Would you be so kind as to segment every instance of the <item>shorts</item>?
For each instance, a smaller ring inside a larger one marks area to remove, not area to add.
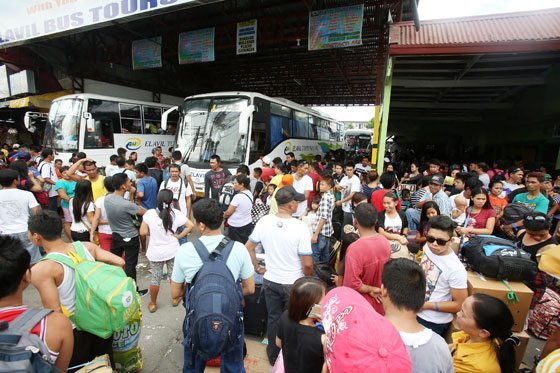
[[[163,278],[163,268],[164,264],[167,264],[167,273],[169,278],[173,271],[174,262],[174,258],[166,261],[162,261],[154,262],[150,261],[151,270],[152,274],[150,284],[152,286],[160,286],[161,281]]]
[[[64,222],[68,223],[72,223],[72,218],[70,213],[69,208],[66,208],[62,207],[64,218]]]
[[[102,249],[110,252],[112,243],[112,234],[98,233],[99,235],[99,245]]]
[[[19,233],[9,234],[7,235],[18,239],[22,242],[23,247],[30,253],[31,259],[30,264],[33,265],[40,261],[42,257],[39,247],[36,246],[29,240],[27,232],[23,232]]]

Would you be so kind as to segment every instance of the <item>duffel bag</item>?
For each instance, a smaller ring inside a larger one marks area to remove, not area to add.
[[[537,264],[530,259],[530,254],[516,247],[512,241],[489,235],[479,235],[470,238],[462,247],[463,256],[472,269],[488,277],[500,280],[521,281],[532,281],[537,273]]]

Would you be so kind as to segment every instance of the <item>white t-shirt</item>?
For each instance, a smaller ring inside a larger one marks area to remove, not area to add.
[[[242,227],[247,225],[252,222],[251,215],[252,203],[253,199],[250,190],[246,190],[235,194],[230,203],[232,205],[236,207],[234,212],[228,219],[228,225],[235,227]]]
[[[187,176],[191,176],[191,172],[189,167],[188,165],[183,163],[180,167],[180,175],[185,181]]]
[[[143,216],[143,221],[148,225],[150,233],[150,238],[146,253],[146,257],[152,262],[165,261],[174,258],[180,246],[177,238],[173,236],[173,233],[164,229],[162,220],[159,216],[159,211],[156,209],[149,209]],[[174,214],[172,228],[173,232],[176,232],[178,227],[180,227],[186,224],[187,220],[186,216],[178,210],[172,209]]]
[[[86,214],[83,214],[80,221],[78,222],[75,221],[73,207],[73,198],[69,200],[69,210],[72,221],[71,227],[71,231],[78,232],[84,232],[88,231],[92,224],[88,218],[87,213],[96,211],[95,210],[95,205],[92,201],[88,206]],[[82,222],[82,219],[87,224],[87,228]],[[83,205],[81,209],[83,212]]]
[[[367,173],[369,173],[371,170],[371,166],[367,165],[368,166],[363,166],[362,163],[359,163],[355,165],[355,170],[356,174]]]
[[[306,215],[301,218],[301,220],[305,223],[309,230],[311,236],[315,232],[313,231],[313,227],[316,222],[317,218],[317,213],[312,211],[309,211]]]
[[[44,179],[48,178],[55,182],[55,183],[59,180],[53,163],[42,162],[38,167],[38,169],[40,172],[42,178]],[[49,198],[52,197],[58,196],[58,192],[55,190],[54,185],[51,185],[50,189],[48,193]]]
[[[296,174],[294,175],[293,182],[293,188],[299,193],[304,194],[305,191],[313,191],[313,180],[308,175],[304,175],[298,182]],[[295,214],[292,215],[295,217],[301,217],[304,213],[307,206],[307,200],[306,200],[299,203],[298,208]]]
[[[394,218],[389,217],[386,212],[385,215],[384,227],[382,227],[386,232],[400,235],[402,230],[402,225],[403,223],[401,218],[398,212]]]
[[[264,275],[265,279],[275,283],[291,285],[298,279],[304,276],[300,256],[304,255],[308,256],[312,255],[310,234],[308,228],[304,222],[298,219],[292,218],[290,219],[280,218],[275,215],[266,215],[259,220],[249,238],[255,244],[261,243],[265,252],[266,271]]]
[[[501,198],[504,198],[512,192],[516,190],[517,189],[521,188],[521,186],[517,184],[507,183],[509,182],[503,181],[502,182],[503,187],[503,191],[500,195]]]
[[[110,164],[105,167],[105,174],[109,176],[111,175],[118,170],[118,167],[119,166]]]
[[[182,213],[186,216],[187,210],[186,201],[186,197],[187,197],[193,194],[189,184],[182,179],[180,177],[177,181],[173,181],[169,178],[167,182],[162,182],[159,190],[167,189],[173,192],[174,198],[178,200],[180,209]]]
[[[426,291],[425,302],[439,302],[452,301],[451,289],[467,289],[467,273],[463,265],[453,251],[446,255],[436,255],[432,253],[427,243],[423,248],[424,252],[420,264],[426,275]],[[423,319],[438,324],[450,323],[453,319],[453,314],[444,312],[437,312],[434,310],[422,310],[417,315]]]
[[[136,179],[135,173],[132,171],[125,168],[120,168],[116,167],[115,169],[111,170],[111,171],[110,175],[108,172],[108,176],[113,176],[116,174],[121,173],[125,173],[131,181],[132,182],[134,182]]]
[[[483,173],[478,176],[478,178],[482,183],[485,189],[488,189],[489,187],[490,179],[488,174],[487,173]]]
[[[106,210],[104,204],[105,196],[100,196],[95,202],[95,207],[100,210],[100,220],[108,221]],[[112,231],[109,224],[100,224],[99,226],[98,224],[98,229],[99,233],[108,234],[112,234]]]
[[[361,192],[361,184],[359,178],[354,174],[349,180],[348,176],[344,176],[340,182],[339,185],[343,187],[342,192],[342,198],[348,197],[351,193],[356,192]],[[343,203],[342,206],[342,211],[349,213],[353,212],[351,200]]]
[[[30,214],[30,210],[35,207],[39,206],[38,202],[31,192],[17,189],[4,189],[0,191],[0,233],[5,234],[13,234],[27,232],[28,228],[28,221]]]

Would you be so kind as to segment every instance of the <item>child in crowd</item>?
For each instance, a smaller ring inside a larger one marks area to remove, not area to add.
[[[385,312],[385,316],[398,330],[411,358],[413,372],[453,372],[453,363],[448,346],[443,338],[421,324],[417,320],[417,312],[423,307],[426,287],[426,280],[422,268],[416,263],[408,259],[402,258],[391,260],[385,264],[382,276],[382,300]]]
[[[405,212],[407,208],[411,205],[411,194],[409,189],[404,188],[401,192],[402,203],[401,207],[401,211],[404,212]]]
[[[253,171],[253,178],[256,180],[253,191],[253,198],[254,202],[257,198],[259,198],[263,192],[264,188],[264,183],[261,178],[262,174],[262,168],[258,167],[256,167]]]
[[[440,215],[439,207],[436,202],[432,201],[427,201],[423,206],[421,212],[421,216],[419,225],[415,240],[417,244],[421,245],[423,246],[426,242],[426,236],[428,228],[428,220],[433,217]]]
[[[301,219],[306,223],[310,232],[310,235],[313,235],[313,226],[316,220],[317,216],[317,211],[319,207],[321,196],[315,196],[313,200],[312,199],[311,207],[307,209],[306,213],[303,215]]]
[[[274,193],[277,187],[276,185],[271,183],[271,184],[268,185],[266,191],[266,196],[263,196],[265,204],[269,206],[271,205],[271,204]]]
[[[453,221],[459,225],[457,226],[462,226],[464,223],[466,219],[466,211],[468,206],[468,202],[466,198],[462,195],[458,195],[455,199],[455,205],[456,207],[452,209],[451,216]]]
[[[335,204],[334,196],[331,191],[333,184],[332,176],[328,175],[324,175],[320,180],[319,185],[319,190],[321,194],[314,197],[312,202],[317,202],[317,197],[319,197],[318,206],[316,217],[313,223],[311,235],[312,249],[314,262],[328,262],[330,253],[330,240],[334,232],[332,221],[333,212]]]

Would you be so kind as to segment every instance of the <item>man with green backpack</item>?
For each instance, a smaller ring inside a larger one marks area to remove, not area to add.
[[[108,354],[112,357],[112,337],[114,332],[123,330],[130,320],[137,312],[140,306],[139,298],[134,281],[126,276],[122,268],[125,264],[123,259],[89,242],[64,242],[61,237],[62,221],[55,212],[44,211],[29,218],[28,227],[30,240],[36,245],[44,248],[47,254],[33,269],[32,283],[38,290],[44,307],[63,313],[72,322],[74,330],[74,351],[70,363],[70,367],[86,363],[103,354]]]

